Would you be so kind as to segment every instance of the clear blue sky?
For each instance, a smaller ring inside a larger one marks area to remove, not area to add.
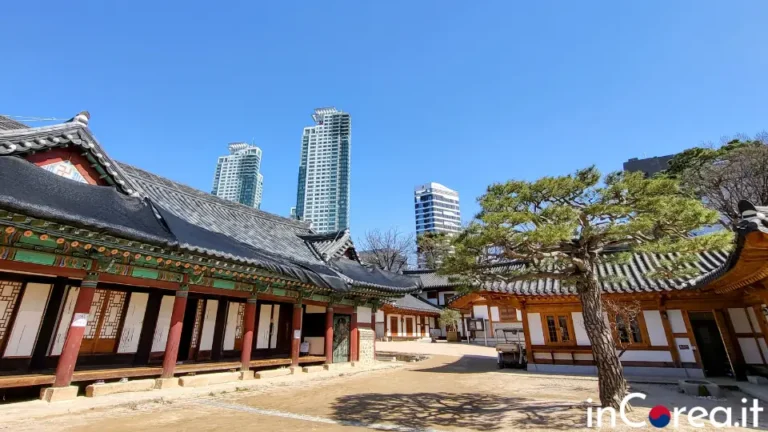
[[[92,113],[91,128],[113,157],[209,192],[217,156],[226,153],[227,142],[252,140],[263,149],[264,210],[286,216],[295,199],[301,133],[315,107],[333,105],[352,114],[351,225],[356,238],[368,229],[393,227],[414,231],[413,186],[435,180],[459,191],[465,221],[477,211],[476,199],[490,182],[562,174],[594,163],[605,172],[618,169],[627,158],[667,154],[733,133],[753,134],[768,127],[768,7],[765,1],[601,1],[492,1],[470,2],[430,1],[293,1],[224,3],[192,1],[69,2],[7,1],[0,13],[0,40],[4,41],[0,66],[0,114],[69,118],[85,108]]]

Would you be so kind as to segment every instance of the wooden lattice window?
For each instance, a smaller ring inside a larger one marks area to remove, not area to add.
[[[517,311],[514,307],[502,306],[498,306],[499,314],[499,318],[501,322],[514,322],[518,321],[517,316]]]
[[[647,334],[647,328],[644,322],[642,311],[640,314],[632,315],[624,314],[620,313],[616,315],[615,320],[616,338],[619,343],[625,345],[647,345],[649,341],[649,338]]]
[[[2,346],[10,328],[11,320],[22,286],[22,282],[0,280],[0,346]]]
[[[562,314],[543,315],[542,320],[548,345],[549,344],[571,345],[575,343],[572,319],[569,312]]]
[[[200,328],[202,324],[202,318],[204,306],[204,300],[197,300],[197,306],[194,324],[190,346],[192,348],[197,348],[198,342],[200,332]]]

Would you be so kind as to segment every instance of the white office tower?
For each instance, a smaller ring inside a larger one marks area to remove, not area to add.
[[[417,234],[442,232],[447,233],[458,233],[461,229],[461,218],[459,204],[459,193],[440,184],[432,182],[415,188],[414,197],[415,207],[416,229]]]

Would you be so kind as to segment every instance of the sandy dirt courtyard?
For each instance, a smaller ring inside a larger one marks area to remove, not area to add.
[[[474,430],[479,431],[553,430],[587,430],[586,398],[597,399],[597,380],[591,377],[573,377],[531,374],[521,371],[497,370],[492,350],[485,352],[455,352],[451,355],[433,355],[429,360],[408,364],[402,368],[301,382],[270,388],[207,395],[178,401],[157,401],[94,409],[83,413],[47,416],[31,422],[0,422],[0,429],[19,431],[34,430],[92,432],[119,431],[286,431],[361,431],[365,430],[434,431]],[[646,421],[651,407],[660,404],[672,410],[676,406],[701,406],[710,410],[717,406],[734,406],[734,412],[739,413],[739,394],[730,394],[727,401],[716,401],[679,395],[673,386],[645,384],[633,386],[633,391],[647,393],[647,399],[635,405],[629,416],[632,421]],[[407,351],[450,350],[450,345],[424,344],[420,347],[415,344],[400,346]],[[693,430],[683,421],[678,430]],[[396,343],[378,349],[397,350]]]

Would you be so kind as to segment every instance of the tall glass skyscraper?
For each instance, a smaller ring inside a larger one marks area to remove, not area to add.
[[[259,208],[262,199],[263,183],[263,176],[259,173],[262,156],[262,151],[259,147],[243,143],[231,143],[228,147],[231,155],[219,157],[213,183],[212,194],[231,201],[235,201],[250,207]]]
[[[316,109],[312,115],[315,125],[303,128],[302,145],[298,179],[296,217],[301,220],[310,221],[314,230],[320,234],[342,230],[349,227],[351,124],[350,114],[330,107]]]

